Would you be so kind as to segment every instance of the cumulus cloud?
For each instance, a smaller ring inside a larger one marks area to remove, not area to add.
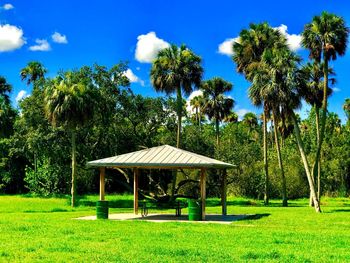
[[[68,42],[66,35],[61,34],[58,32],[54,32],[56,33],[52,34],[51,39],[52,37],[53,42],[61,44],[67,44]]]
[[[244,115],[248,113],[248,112],[252,112],[250,110],[242,108],[243,109],[239,109],[235,110],[236,115],[237,114],[239,122],[240,121],[243,119]]]
[[[46,39],[37,39],[35,40],[36,44],[36,45],[31,46],[30,45],[29,50],[34,51],[47,51],[51,50],[51,46],[50,45]]]
[[[29,96],[30,95],[26,92],[28,91],[23,90],[20,90],[15,99],[16,102],[18,102],[25,98]]]
[[[15,26],[7,24],[3,25],[0,25],[0,52],[12,51],[13,50],[20,48],[26,43],[24,38],[23,35],[23,30]]]
[[[147,34],[138,36],[137,39],[138,40],[136,46],[135,55],[135,59],[140,62],[143,63],[151,63],[155,58],[159,51],[170,46],[170,44],[162,39],[161,39],[157,37],[155,32],[150,32]]]
[[[288,32],[288,28],[286,25],[282,24],[280,26],[275,28],[276,29],[280,31],[286,38],[287,39],[287,43],[290,49],[294,51],[301,49],[301,39],[302,39],[301,35],[293,34],[289,34]]]
[[[218,46],[218,53],[225,55],[232,56],[233,54],[233,44],[234,42],[238,42],[239,38],[240,37],[235,37],[237,38],[231,38],[227,39]]]
[[[124,73],[124,75],[128,78],[131,83],[138,83],[142,86],[146,85],[145,84],[144,81],[139,78],[139,77],[135,75],[131,69],[127,69]]]
[[[193,110],[191,104],[190,106],[190,102],[194,97],[199,96],[203,96],[203,92],[200,90],[197,90],[193,91],[187,99],[186,102],[186,108],[187,112],[191,113],[189,114],[194,114],[195,112],[195,110]]]
[[[8,3],[6,4],[5,4],[1,7],[5,10],[9,10],[14,9],[14,6],[12,4]]]

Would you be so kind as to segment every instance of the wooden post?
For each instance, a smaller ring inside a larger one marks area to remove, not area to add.
[[[136,167],[134,170],[134,214],[137,215],[138,213],[138,183],[139,171]]]
[[[104,201],[105,199],[105,167],[100,167],[100,201]]]
[[[205,169],[201,169],[200,184],[201,196],[201,200],[202,216],[202,220],[205,220],[205,214],[206,196],[206,171]]]
[[[222,171],[222,189],[221,195],[222,211],[222,215],[227,215],[227,201],[226,203],[227,197],[227,170],[225,169],[223,170]]]

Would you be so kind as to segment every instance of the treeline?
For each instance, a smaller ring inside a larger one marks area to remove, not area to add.
[[[331,87],[335,80],[335,72],[327,63],[345,53],[348,31],[342,18],[332,14],[324,13],[305,26],[303,34],[303,45],[310,50],[310,61],[302,63],[301,58],[291,51],[283,34],[266,23],[254,24],[240,33],[238,41],[233,44],[233,59],[239,73],[243,74],[251,84],[248,93],[253,104],[262,107],[264,113],[260,116],[248,112],[240,121],[232,109],[236,101],[225,95],[233,88],[232,84],[218,77],[208,80],[201,79],[204,71],[201,65],[201,58],[185,45],[179,47],[175,45],[160,51],[152,66],[150,76],[153,87],[158,91],[166,93],[166,97],[152,98],[134,94],[125,75],[128,66],[122,63],[109,68],[100,65],[86,66],[74,71],[61,72],[54,78],[45,78],[46,70],[40,62],[30,62],[20,73],[22,80],[32,87],[32,95],[20,101],[18,110],[13,109],[9,100],[11,89],[5,78],[0,78],[1,111],[0,168],[0,191],[6,193],[23,193],[29,191],[46,195],[56,193],[73,193],[72,205],[77,190],[80,194],[96,192],[98,188],[98,176],[95,171],[86,168],[87,161],[116,155],[158,145],[167,144],[236,164],[238,168],[228,171],[228,194],[264,199],[267,205],[270,197],[283,199],[283,205],[288,205],[287,199],[309,196],[318,212],[320,195],[347,196],[350,191],[350,121],[342,125],[338,115],[327,110],[327,100],[331,93]],[[145,171],[140,183],[142,194],[165,199],[172,196],[192,196],[198,194],[198,175],[196,171],[181,171],[177,173],[154,171]],[[114,192],[131,191],[130,171],[110,170],[107,175],[107,191]],[[218,170],[209,171],[208,184],[208,196],[219,196],[221,177]],[[302,99],[313,107],[307,119],[301,120],[295,111],[300,105]],[[203,93],[190,101],[191,112],[187,111],[183,94],[188,95],[197,87]],[[345,112],[350,117],[350,100],[346,99],[343,108]]]

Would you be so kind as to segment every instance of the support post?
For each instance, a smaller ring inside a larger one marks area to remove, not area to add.
[[[201,202],[202,214],[202,218],[203,222],[205,220],[205,216],[206,198],[206,171],[205,169],[201,169],[200,183],[201,197]]]
[[[100,201],[104,201],[105,199],[105,167],[100,167]]]
[[[134,214],[137,215],[138,213],[138,184],[139,170],[136,168],[134,168]]]
[[[221,197],[222,211],[222,215],[227,215],[227,201],[226,203],[227,197],[227,170],[225,169],[223,170],[222,171],[222,188]]]

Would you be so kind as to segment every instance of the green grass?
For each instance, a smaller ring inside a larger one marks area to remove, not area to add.
[[[350,262],[349,242],[350,238],[350,199],[323,199],[323,214],[316,214],[312,208],[307,207],[307,200],[298,200],[290,202],[290,207],[282,208],[276,200],[269,207],[265,207],[258,201],[230,197],[228,212],[236,214],[256,214],[256,218],[234,222],[229,225],[173,223],[175,222],[158,223],[135,221],[112,221],[108,220],[90,221],[73,220],[73,218],[95,214],[94,203],[98,196],[84,196],[79,201],[79,207],[72,209],[69,205],[69,197],[43,198],[32,196],[0,196],[0,261],[9,262],[45,261],[50,262],[198,262],[242,262],[254,260],[258,262]],[[132,212],[132,196],[107,196],[114,207],[110,212]],[[207,213],[220,213],[219,199],[208,199]]]

